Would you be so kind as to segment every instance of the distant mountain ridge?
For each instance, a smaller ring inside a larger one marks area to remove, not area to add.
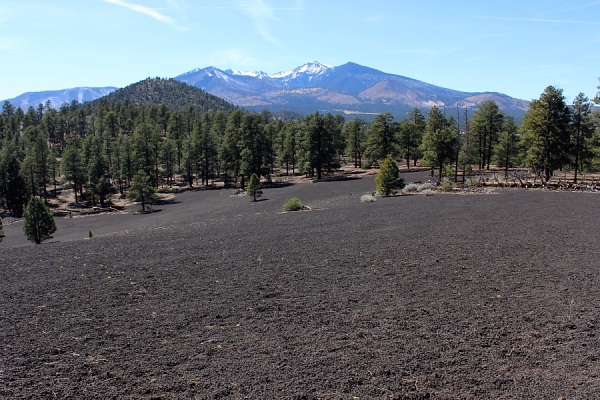
[[[213,66],[190,71],[174,78],[200,88],[244,108],[255,109],[268,109],[272,111],[291,111],[301,113],[320,111],[349,114],[372,114],[384,112],[403,114],[413,108],[429,108],[435,106],[449,108],[474,108],[484,100],[494,100],[507,114],[523,115],[529,107],[528,101],[513,98],[505,94],[492,92],[466,92],[444,88],[406,77],[387,73],[351,62],[335,67],[325,65],[315,61],[288,71],[270,74],[261,71],[245,72],[230,70],[221,70]]]
[[[441,87],[403,76],[387,73],[351,62],[338,66],[330,66],[314,61],[290,70],[271,74],[260,71],[247,72],[228,69],[222,70],[213,66],[191,70],[172,79],[195,87],[237,106],[256,111],[267,109],[275,113],[283,111],[292,113],[305,114],[319,111],[366,117],[388,111],[401,119],[413,108],[427,109],[434,106],[451,110],[468,108],[472,110],[484,100],[494,100],[504,112],[520,120],[529,107],[529,102],[496,92],[466,92]],[[114,92],[118,88],[107,87],[103,88],[81,88],[31,93],[27,93],[9,100],[13,105],[25,108],[51,101],[53,108],[75,100],[81,102],[94,100]]]
[[[109,94],[117,90],[118,87],[78,87],[69,89],[33,92],[28,92],[20,95],[12,99],[7,99],[16,107],[21,107],[25,112],[31,105],[35,108],[40,104],[45,105],[49,100],[52,108],[59,108],[62,104],[66,103],[70,104],[74,99],[81,103],[91,101]]]

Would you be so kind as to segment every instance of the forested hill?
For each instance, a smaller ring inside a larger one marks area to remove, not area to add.
[[[185,110],[192,107],[197,111],[206,112],[212,112],[221,111],[230,112],[236,109],[234,105],[221,98],[217,97],[191,85],[171,79],[155,78],[147,78],[145,80],[135,83],[94,101],[91,103],[92,109],[98,104],[106,102],[113,103],[123,103],[128,102],[135,105],[147,105],[151,104],[164,105],[174,110]]]

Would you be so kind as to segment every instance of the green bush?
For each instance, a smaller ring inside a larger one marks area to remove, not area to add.
[[[287,211],[297,211],[302,209],[302,204],[300,200],[296,197],[295,197],[288,199],[284,204],[284,210]]]
[[[444,180],[441,186],[443,192],[451,192],[454,188],[454,184],[451,180],[447,179],[445,180]]]
[[[443,177],[447,178],[451,178],[454,177],[454,169],[452,165],[445,165],[443,169]]]
[[[383,196],[389,196],[396,192],[397,189],[402,189],[404,186],[404,180],[400,175],[398,167],[394,159],[390,155],[383,161],[378,174],[375,179],[376,181],[376,189],[379,194]]]

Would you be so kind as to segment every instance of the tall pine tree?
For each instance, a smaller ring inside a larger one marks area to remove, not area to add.
[[[541,171],[546,182],[549,180],[554,170],[561,167],[568,162],[568,156],[570,152],[570,127],[571,113],[565,102],[563,91],[552,86],[548,86],[537,100],[533,100],[530,104],[530,108],[524,117],[521,131],[528,145],[526,162],[529,166]]]

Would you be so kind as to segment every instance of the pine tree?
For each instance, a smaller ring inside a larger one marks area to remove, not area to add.
[[[87,191],[90,195],[95,205],[97,200],[102,208],[105,206],[105,202],[112,189],[108,177],[108,167],[105,155],[103,151],[101,137],[95,137],[92,143],[91,152],[88,163],[87,186]]]
[[[18,157],[18,147],[13,143],[9,143],[4,147],[0,153],[0,200],[11,213],[18,216],[22,215],[24,206],[27,202],[28,197],[27,186],[21,172],[21,164]]]
[[[401,189],[404,185],[404,180],[400,176],[398,167],[394,159],[390,155],[384,159],[379,172],[375,179],[376,181],[376,189],[379,194],[383,196],[388,196],[394,193],[397,189]]]
[[[26,235],[27,239],[37,244],[52,237],[51,234],[55,232],[57,228],[52,214],[49,209],[39,197],[35,196],[30,199],[24,212],[24,220],[23,229]]]
[[[438,108],[434,105],[428,113],[426,129],[421,146],[424,156],[423,161],[425,165],[429,165],[433,168],[437,166],[439,170],[439,179],[441,182],[444,166],[453,161],[456,154],[455,150],[458,136],[455,125],[447,121],[444,116]]]
[[[391,155],[393,156],[399,154],[398,133],[398,124],[393,122],[393,117],[391,113],[386,113],[382,114],[379,114],[372,123],[369,129],[366,148],[365,152],[371,161],[375,161]]]
[[[399,126],[399,142],[401,149],[402,156],[406,159],[406,164],[407,168],[410,168],[410,159],[416,160],[420,154],[418,150],[421,143],[426,126],[425,118],[419,109],[415,108],[407,114],[409,117],[401,122]]]
[[[61,167],[64,179],[72,183],[76,205],[78,202],[78,192],[81,192],[81,188],[86,178],[84,164],[81,156],[80,143],[78,140],[74,140],[68,144],[63,154]]]
[[[236,182],[240,174],[241,167],[240,163],[241,157],[241,126],[244,115],[243,110],[236,110],[231,113],[227,121],[220,153],[220,158],[223,164],[224,180],[226,186],[232,180]]]
[[[530,108],[523,120],[521,128],[524,138],[529,147],[527,151],[527,164],[543,173],[545,181],[549,180],[552,172],[556,169],[561,167],[567,162],[570,149],[570,129],[571,113],[565,102],[563,91],[552,86],[548,86],[538,100],[533,100],[530,104]]]
[[[345,123],[343,129],[343,133],[346,143],[346,151],[353,161],[355,168],[360,168],[362,165],[362,157],[365,147],[366,135],[365,122],[362,120],[357,118]]]
[[[280,157],[279,158],[281,165],[286,167],[286,175],[289,175],[290,166],[292,170],[292,175],[295,175],[298,158],[298,154],[300,150],[299,140],[300,132],[300,125],[295,121],[289,121],[280,132],[282,142]]]
[[[471,129],[477,138],[478,153],[479,161],[479,169],[490,168],[493,147],[496,142],[501,131],[504,117],[497,104],[491,100],[485,100],[480,104],[474,113],[471,122]]]
[[[142,207],[142,212],[145,213],[146,211],[146,204],[150,203],[156,199],[156,192],[154,187],[151,183],[150,177],[141,169],[133,178],[132,183],[127,196],[132,201],[140,202]]]
[[[271,143],[268,139],[262,119],[260,114],[247,114],[242,118],[240,143],[241,169],[242,175],[248,177],[255,173],[259,176],[268,176],[270,173],[270,162],[269,158],[271,153]]]
[[[47,145],[46,139],[38,128],[29,127],[27,131],[30,136],[30,142],[26,150],[26,155],[21,164],[21,171],[25,178],[30,189],[32,195],[42,195],[47,205],[48,201],[48,196],[47,187],[50,175],[50,151]]]
[[[258,177],[254,172],[250,178],[250,180],[248,186],[247,195],[253,197],[253,201],[256,201],[258,196],[259,198],[262,194],[261,186],[259,177]]]
[[[519,137],[516,124],[515,126],[513,117],[507,115],[504,119],[501,131],[498,137],[498,142],[494,148],[494,161],[496,165],[505,168],[505,174],[507,174],[509,168],[515,164],[515,160],[519,152],[519,148],[518,143]]]
[[[572,122],[574,146],[573,150],[574,154],[574,182],[577,183],[578,178],[578,174],[584,161],[585,157],[589,152],[587,152],[589,139],[593,136],[594,128],[590,116],[592,111],[590,101],[583,93],[579,93],[573,102],[573,109]]]

